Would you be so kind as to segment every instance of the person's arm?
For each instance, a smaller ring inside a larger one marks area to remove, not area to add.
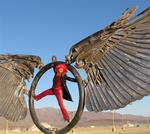
[[[65,79],[73,82],[77,82],[78,81],[74,78],[68,77],[66,74],[64,77]]]

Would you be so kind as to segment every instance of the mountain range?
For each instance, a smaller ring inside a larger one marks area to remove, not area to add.
[[[111,112],[97,112],[99,113],[91,112],[87,112],[85,111],[82,116],[79,122],[78,121],[77,127],[81,127],[100,126],[110,126],[112,125],[112,121],[113,113]],[[39,108],[41,109],[36,109],[36,113],[40,121],[40,122],[49,124],[52,126],[62,127],[66,125],[67,123],[64,122],[62,115],[59,109],[51,108]],[[0,117],[0,130],[2,130],[6,129],[6,124],[8,124],[8,128],[10,129],[14,129],[18,128],[23,129],[30,129],[34,124],[32,120],[29,111],[25,119],[21,121],[15,122],[6,121],[6,119],[2,117]],[[136,115],[130,115],[124,114],[124,115],[117,113],[114,114],[114,116],[116,125],[123,125],[129,123],[129,122],[135,124],[146,124],[149,117],[147,117]],[[75,114],[75,112],[70,112],[70,117],[72,118]]]

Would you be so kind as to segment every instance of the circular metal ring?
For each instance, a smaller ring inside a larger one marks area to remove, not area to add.
[[[58,62],[50,63],[46,65],[38,72],[33,81],[30,89],[29,96],[29,108],[32,119],[34,123],[40,130],[46,134],[54,134],[52,133],[59,134],[64,134],[71,130],[77,123],[79,121],[84,109],[85,99],[85,92],[83,88],[82,81],[82,80],[77,70],[71,65],[61,61],[56,61]],[[33,96],[35,95],[35,90],[38,83],[43,74],[47,71],[52,68],[56,65],[58,64],[66,64],[68,68],[68,69],[74,76],[77,81],[78,88],[79,92],[79,102],[77,110],[75,114],[75,115],[71,121],[68,125],[61,129],[52,130],[44,127],[39,120],[36,114],[35,108],[34,105],[34,100]]]

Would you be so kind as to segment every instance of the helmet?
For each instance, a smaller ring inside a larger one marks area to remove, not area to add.
[[[59,72],[57,71],[61,68],[63,68],[64,72],[67,73],[68,69],[66,65],[64,64],[60,64],[56,65],[54,70],[56,71],[54,72]]]

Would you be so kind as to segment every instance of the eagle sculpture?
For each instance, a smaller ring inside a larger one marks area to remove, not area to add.
[[[43,65],[40,57],[31,55],[0,55],[0,116],[2,116],[9,120],[14,121],[16,121],[21,120],[25,118],[27,114],[27,108],[25,100],[24,94],[29,92],[28,91],[26,85],[25,80],[29,80],[32,76],[33,78],[34,68],[41,68]]]
[[[137,15],[136,16],[132,16],[136,9],[136,7],[134,7],[129,10],[125,11],[121,17],[115,22],[103,29],[89,36],[78,43],[72,46],[69,53],[66,57],[66,62],[70,64],[74,63],[77,68],[85,70],[87,75],[87,79],[83,83],[84,88],[86,92],[86,107],[89,111],[93,111],[97,112],[105,110],[110,110],[122,108],[134,101],[141,99],[145,96],[150,95],[150,8],[148,8]],[[27,113],[26,103],[25,102],[24,95],[26,92],[26,85],[25,81],[30,79],[33,76],[34,68],[38,68],[40,69],[43,65],[40,57],[31,55],[0,55],[0,115],[12,121],[16,121],[24,119]]]

